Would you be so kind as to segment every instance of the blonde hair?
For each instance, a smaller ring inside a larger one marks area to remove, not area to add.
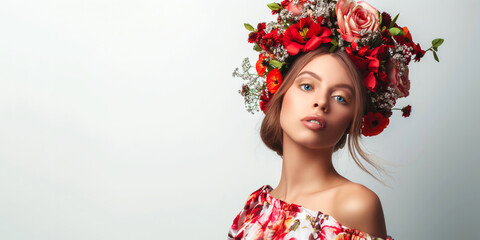
[[[280,125],[280,114],[284,95],[293,83],[295,78],[303,68],[307,64],[316,57],[328,54],[337,58],[343,63],[351,77],[355,93],[355,113],[351,122],[345,133],[339,141],[334,147],[334,152],[344,147],[347,141],[349,152],[356,164],[364,171],[380,182],[384,184],[384,182],[378,178],[368,170],[360,160],[360,158],[372,166],[379,172],[388,174],[378,161],[373,159],[371,155],[365,152],[360,145],[361,136],[361,125],[366,109],[367,93],[363,83],[363,77],[352,61],[351,61],[346,52],[342,51],[337,51],[330,54],[327,48],[322,47],[304,54],[300,54],[293,62],[285,76],[283,82],[268,104],[263,121],[261,126],[260,133],[263,142],[271,149],[281,156],[283,155],[283,131]]]

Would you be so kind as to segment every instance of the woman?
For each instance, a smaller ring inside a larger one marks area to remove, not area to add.
[[[271,220],[250,221],[249,227],[243,229],[256,233],[255,240],[261,235],[273,233],[272,239],[284,239],[278,237],[288,234],[296,219],[300,218],[297,229],[300,235],[291,235],[301,239],[309,239],[310,235],[316,239],[324,232],[328,237],[327,225],[333,232],[341,230],[341,224],[383,238],[387,237],[381,204],[376,194],[359,184],[353,183],[337,173],[332,165],[332,155],[334,151],[345,144],[346,136],[350,131],[360,133],[361,116],[363,115],[365,94],[361,84],[362,78],[345,52],[329,53],[327,48],[320,48],[300,56],[295,62],[286,76],[284,81],[270,101],[261,129],[261,135],[264,142],[282,157],[282,174],[278,186],[272,190],[270,186],[265,186],[251,195],[251,201],[233,223],[238,225],[232,228],[229,236],[233,239],[238,236],[241,224],[249,220],[244,218],[252,217],[253,208],[264,205],[263,201],[269,203],[271,207],[262,211],[272,216]],[[288,217],[280,217],[284,213],[281,209],[296,206]],[[310,228],[311,222],[305,221],[308,216],[318,218]],[[319,224],[315,225],[321,219],[331,222],[323,226]],[[261,225],[252,222],[261,222],[268,227],[260,231]],[[302,224],[308,227],[302,230]],[[262,196],[266,200],[259,200]]]
[[[249,111],[258,106],[265,114],[261,129],[261,137],[265,144],[282,158],[282,174],[278,186],[274,189],[267,184],[251,194],[244,207],[234,220],[228,235],[230,239],[392,239],[387,233],[381,203],[376,194],[361,184],[351,182],[337,173],[332,164],[332,153],[345,146],[347,139],[350,153],[359,166],[374,177],[363,165],[356,153],[378,170],[382,170],[359,146],[359,137],[377,135],[385,129],[397,98],[409,96],[408,64],[413,56],[418,61],[425,53],[418,44],[413,43],[407,27],[401,28],[385,12],[381,15],[384,21],[380,22],[380,13],[365,2],[341,1],[286,1],[279,4],[268,4],[274,13],[280,15],[276,23],[259,23],[256,29],[246,24],[250,31],[249,40],[260,53],[256,66],[256,74],[249,73],[250,64],[244,60],[242,75],[237,70],[233,73],[249,82],[243,86],[241,93],[244,97]],[[434,40],[431,51],[436,51],[443,40]],[[409,116],[411,107],[401,109],[405,117]]]

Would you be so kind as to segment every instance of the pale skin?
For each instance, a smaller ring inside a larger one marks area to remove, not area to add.
[[[335,169],[332,162],[333,148],[345,132],[354,115],[354,96],[352,80],[342,62],[331,55],[323,55],[315,58],[306,65],[297,76],[295,81],[285,94],[280,115],[280,122],[283,132],[283,142],[282,173],[278,186],[270,192],[271,196],[289,203],[294,203],[315,211],[319,211],[332,217],[344,226],[362,231],[376,237],[387,238],[384,216],[381,203],[377,195],[365,186],[350,181],[339,174]],[[308,129],[300,120],[313,114],[320,115],[326,120],[326,128],[317,130]]]

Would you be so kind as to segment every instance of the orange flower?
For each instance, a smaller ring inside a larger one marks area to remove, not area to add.
[[[256,63],[256,70],[259,76],[263,76],[265,72],[267,67],[264,64],[265,56],[261,54],[259,55],[259,59]]]
[[[282,81],[282,76],[279,70],[275,68],[275,69],[272,70],[268,72],[267,77],[267,81],[266,79],[267,85],[267,89],[268,89],[270,93],[274,94],[278,89],[278,88]]]

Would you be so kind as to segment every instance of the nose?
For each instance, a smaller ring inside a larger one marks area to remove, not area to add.
[[[318,107],[319,109],[319,110],[326,113],[329,109],[330,94],[328,90],[327,92],[327,89],[322,87],[319,91],[317,91],[313,98],[313,104],[315,111]]]
[[[320,104],[316,102],[315,104],[314,102],[314,108],[321,108],[319,109],[323,112],[327,112],[328,111],[327,102],[328,101],[324,101],[323,104]]]

